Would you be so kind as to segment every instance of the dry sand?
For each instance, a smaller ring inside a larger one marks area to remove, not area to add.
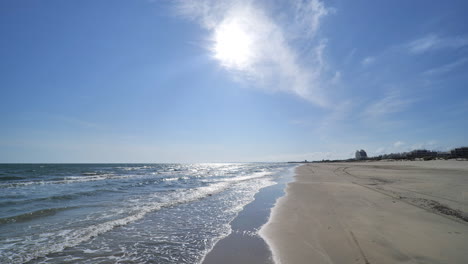
[[[288,185],[285,196],[279,199],[272,212],[268,223],[260,230],[260,234],[271,248],[276,263],[288,264],[305,263],[468,263],[468,161],[444,161],[380,162],[332,163],[307,164],[297,168],[295,181]]]

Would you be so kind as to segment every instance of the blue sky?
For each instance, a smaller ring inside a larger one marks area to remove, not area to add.
[[[355,150],[363,148],[371,155],[422,148],[444,150],[468,144],[468,32],[466,12],[468,5],[467,1],[350,1],[344,0],[274,1],[222,0],[176,1],[114,0],[110,1],[56,0],[33,1],[2,0],[0,4],[0,92],[0,162],[202,162],[310,160],[352,157]]]

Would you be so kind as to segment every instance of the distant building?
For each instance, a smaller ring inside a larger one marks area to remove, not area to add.
[[[456,148],[452,150],[451,149],[451,153],[452,157],[459,158],[468,158],[468,147],[462,147],[460,148]]]
[[[444,159],[450,158],[451,154],[450,152],[437,152],[437,157],[440,158],[446,158]]]
[[[358,160],[362,160],[367,159],[367,154],[362,148],[361,150],[357,150],[355,154],[355,159]]]
[[[422,158],[431,157],[435,157],[437,156],[437,152],[427,150],[423,149],[418,149],[420,150],[414,150],[408,153],[407,156],[409,158]]]
[[[394,153],[386,154],[382,155],[382,158],[385,159],[403,159],[407,157],[407,153],[405,152],[403,153]]]

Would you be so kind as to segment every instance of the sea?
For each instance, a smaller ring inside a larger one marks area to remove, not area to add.
[[[200,263],[217,242],[232,232],[231,223],[247,204],[251,203],[258,192],[281,181],[286,175],[290,175],[294,165],[286,163],[207,163],[203,164],[0,164],[0,263]]]

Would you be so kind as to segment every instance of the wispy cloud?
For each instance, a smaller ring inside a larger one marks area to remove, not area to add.
[[[442,66],[430,69],[424,72],[423,73],[423,74],[428,75],[435,75],[447,73],[452,71],[468,62],[468,58],[461,58],[451,63],[443,65]]]
[[[221,65],[236,77],[250,81],[267,90],[288,92],[297,95],[325,108],[329,103],[321,86],[322,72],[325,68],[324,53],[326,46],[326,41],[314,38],[320,27],[321,19],[330,12],[320,0],[312,0],[306,1],[300,0],[281,3],[281,6],[273,6],[279,2],[241,0],[237,1],[221,0],[213,0],[183,1],[176,1],[179,13],[194,20],[210,32],[211,42],[207,44],[208,48]],[[292,19],[282,20],[280,14]],[[304,46],[309,46],[306,50],[304,55]],[[278,18],[273,16],[279,12]],[[306,61],[300,58],[307,57]]]
[[[367,57],[363,59],[361,63],[362,65],[366,66],[371,64],[375,62],[375,57]]]
[[[295,16],[296,24],[302,28],[302,31],[309,35],[309,37],[315,33],[320,27],[320,22],[321,18],[329,14],[334,9],[327,9],[323,3],[317,0],[308,1],[298,0],[295,1],[291,1],[295,8]]]
[[[335,129],[339,126],[345,121],[349,121],[353,119],[352,115],[355,109],[357,103],[352,100],[348,100],[340,103],[336,103],[333,108],[328,114],[324,115],[323,119],[316,124],[315,132],[316,131],[321,139],[325,139],[329,137],[330,133],[333,131],[341,130],[339,129]]]
[[[406,144],[402,141],[397,141],[392,145],[396,148],[398,148],[403,146]]]
[[[468,36],[461,36],[447,37],[443,38],[435,34],[429,34],[416,40],[414,40],[407,44],[407,47],[411,53],[416,54],[421,54],[433,50],[448,48],[458,48],[463,47],[468,45]]]
[[[333,78],[330,81],[331,84],[335,85],[340,83],[341,81],[342,75],[340,71],[336,71],[334,75],[333,74]]]
[[[364,118],[378,118],[389,114],[401,112],[403,111],[410,105],[414,102],[414,100],[401,98],[397,93],[392,93],[374,102],[367,106],[363,112]]]
[[[408,150],[423,149],[433,150],[440,151],[447,151],[451,149],[451,147],[449,146],[444,146],[440,144],[437,140],[429,140],[427,141],[418,143],[410,145],[408,149]]]
[[[450,149],[450,147],[440,145],[438,141],[434,140],[430,140],[413,144],[409,144],[403,141],[398,140],[396,142],[387,144],[376,149],[375,154],[379,155],[383,154],[398,153],[407,152],[418,149],[424,149],[440,151],[446,151]]]

